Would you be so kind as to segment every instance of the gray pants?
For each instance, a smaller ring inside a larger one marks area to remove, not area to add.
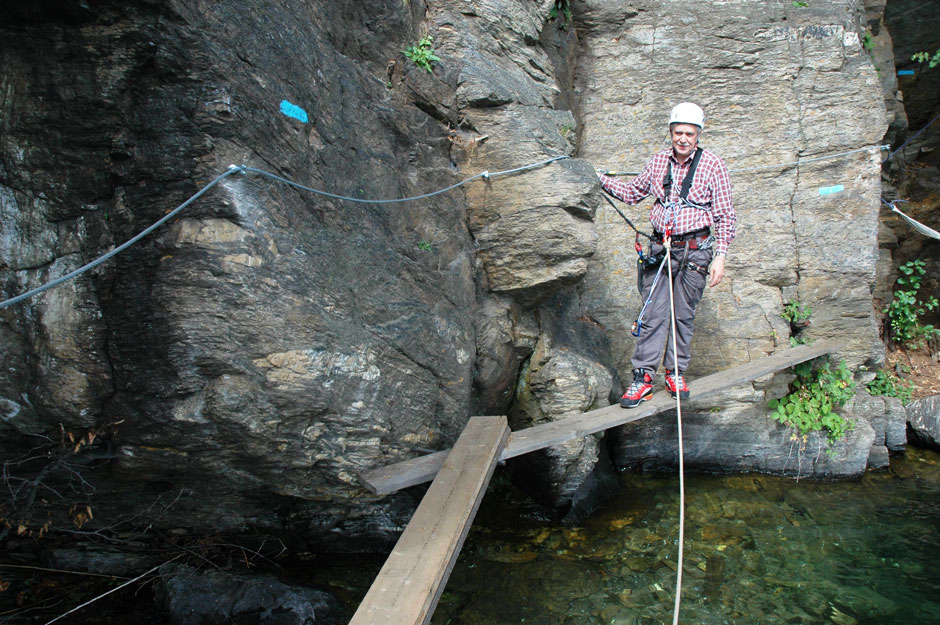
[[[671,258],[676,319],[676,347],[679,371],[686,371],[690,361],[690,350],[696,306],[702,297],[706,282],[706,275],[688,266],[679,271],[684,257],[686,262],[703,269],[707,268],[711,261],[713,252],[711,248],[690,250],[683,248],[673,248]],[[664,367],[671,370],[674,366],[669,309],[670,301],[668,267],[664,266],[652,295],[652,299],[644,312],[632,359],[633,369],[646,369],[655,372],[658,367],[665,343]],[[641,305],[647,301],[656,273],[656,269],[640,269]],[[653,255],[660,253],[664,247],[654,243],[651,249]]]

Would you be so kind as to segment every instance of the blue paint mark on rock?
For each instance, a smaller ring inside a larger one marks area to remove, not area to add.
[[[308,116],[305,110],[298,106],[293,104],[286,100],[282,100],[280,104],[280,111],[285,115],[299,120],[304,123],[308,123]]]
[[[914,75],[916,71],[912,70],[900,70],[896,73],[900,76]]]
[[[839,185],[830,186],[826,187],[820,187],[818,191],[820,195],[827,195],[842,192],[844,189],[844,185],[839,184]]]

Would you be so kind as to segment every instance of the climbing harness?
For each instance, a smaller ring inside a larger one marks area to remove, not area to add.
[[[671,235],[671,229],[683,204],[698,208],[702,208],[688,200],[695,172],[703,150],[697,147],[681,186],[678,201],[673,202],[669,200],[673,183],[672,164],[669,160],[663,182],[665,205],[668,211],[669,222],[665,233],[653,232],[652,236],[643,234],[650,240],[649,252],[645,255],[639,242],[640,232],[613,203],[605,194],[604,197],[637,233],[635,248],[638,254],[638,263],[637,281],[638,290],[642,293],[642,288],[644,271],[650,271],[656,266],[657,270],[646,299],[638,315],[631,328],[631,336],[639,337],[643,326],[642,319],[652,299],[661,275],[664,263],[669,265],[670,284],[672,280],[671,262],[664,262],[667,258],[671,261],[673,244],[684,249],[677,272],[690,268],[707,276],[707,269],[689,261],[688,254],[691,249],[705,249],[710,248],[714,240],[707,229],[691,232],[676,238],[674,244]],[[653,254],[652,247],[653,242],[664,245],[661,253]]]

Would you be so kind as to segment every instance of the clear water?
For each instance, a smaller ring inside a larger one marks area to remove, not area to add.
[[[689,476],[686,480],[686,538],[680,623],[769,625],[786,623],[843,625],[940,624],[940,454],[912,449],[903,457],[893,459],[891,471],[870,474],[855,482],[822,483],[758,476]],[[672,622],[678,533],[678,478],[658,476],[624,474],[619,496],[578,527],[568,528],[536,520],[523,498],[487,495],[431,622],[435,625],[595,625],[649,625]]]

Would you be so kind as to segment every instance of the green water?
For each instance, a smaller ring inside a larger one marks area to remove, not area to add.
[[[940,623],[940,455],[912,449],[903,457],[893,459],[891,471],[869,474],[859,481],[823,483],[756,476],[689,476],[686,481],[686,538],[680,623],[698,624],[799,624],[875,625]],[[578,527],[568,528],[536,520],[523,497],[486,496],[431,623],[435,625],[492,625],[529,623],[541,625],[645,625],[672,623],[678,534],[678,481],[676,477],[626,474],[618,497]]]

